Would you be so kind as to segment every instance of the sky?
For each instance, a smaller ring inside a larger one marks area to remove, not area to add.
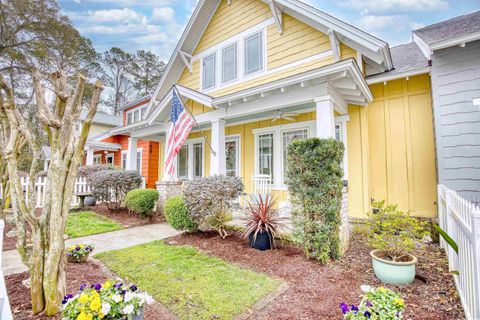
[[[92,40],[95,47],[100,53],[114,46],[121,48],[132,53],[140,49],[150,50],[160,56],[164,61],[168,61],[183,30],[195,7],[198,0],[59,0],[63,13],[70,17],[74,25],[82,35]],[[303,0],[311,5],[340,19],[356,26],[388,42],[391,47],[410,41],[412,30],[440,21],[473,11],[480,10],[480,0]]]

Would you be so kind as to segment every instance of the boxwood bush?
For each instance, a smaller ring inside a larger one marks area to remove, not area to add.
[[[167,222],[175,229],[184,231],[193,232],[197,230],[198,226],[189,216],[187,207],[184,200],[182,196],[177,196],[169,198],[165,201],[164,208],[164,212]]]
[[[104,170],[91,175],[90,180],[93,195],[100,201],[106,204],[107,207],[111,210],[117,210],[121,208],[126,194],[133,189],[139,188],[142,182],[142,176],[136,171],[110,170]]]
[[[154,189],[135,189],[128,192],[125,198],[124,202],[126,207],[131,211],[137,213],[143,217],[146,217],[152,215],[155,205],[159,198],[159,192]]]
[[[293,230],[293,237],[303,246],[307,257],[324,263],[331,259],[337,259],[340,255],[340,241],[339,236],[340,214],[343,185],[342,181],[343,173],[342,163],[344,152],[343,143],[333,139],[324,139],[313,138],[292,142],[288,148],[288,164],[294,164],[287,167],[287,183],[294,207],[292,214]]]

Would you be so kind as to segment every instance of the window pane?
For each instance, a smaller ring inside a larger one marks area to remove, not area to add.
[[[141,151],[137,151],[136,164],[136,169],[140,174],[141,172],[141,167],[142,153]]]
[[[335,136],[336,140],[341,141],[343,141],[342,129],[341,124],[336,124],[335,127]]]
[[[193,158],[194,166],[194,178],[201,177],[202,177],[203,161],[203,147],[202,143],[197,143],[193,145],[193,151],[194,160]]]
[[[226,155],[226,174],[229,176],[234,176],[238,175],[237,166],[238,157],[237,152],[237,140],[232,140],[234,141],[227,141],[225,145]]]
[[[262,31],[249,37],[245,39],[245,73],[246,75],[263,69],[263,43]]]
[[[128,112],[130,113],[127,113],[127,124],[131,124],[133,119],[133,115],[132,112]]]
[[[223,76],[223,83],[236,79],[237,75],[237,44],[234,44],[224,49],[223,50],[222,56]]]
[[[138,109],[134,111],[133,114],[133,121],[134,123],[139,121],[140,109],[139,111]]]
[[[146,109],[146,107],[142,107],[144,108],[141,108],[141,112],[140,117],[141,118],[145,115]]]
[[[122,161],[121,165],[122,169],[125,169],[126,167],[126,161],[127,163],[126,159],[127,161],[126,157],[126,153],[122,153],[121,158],[122,156]]]
[[[259,170],[258,171],[259,174],[263,174],[270,175],[271,179],[271,182],[273,182],[273,168],[274,170],[273,161],[273,133],[271,134],[265,134],[259,135],[258,140],[259,138],[258,144],[259,148],[258,153],[259,157],[258,162],[259,160],[258,166]]]
[[[297,130],[293,131],[283,132],[282,146],[283,150],[283,183],[285,182],[286,172],[287,174],[288,162],[287,158],[288,152],[288,145],[293,142],[298,140],[302,140],[308,138],[308,133],[307,129],[300,129],[302,130]]]
[[[177,170],[178,178],[181,179],[188,179],[188,146],[184,145],[179,151],[177,155]]]
[[[203,89],[207,89],[212,87],[215,86],[215,54],[213,54],[203,59]]]

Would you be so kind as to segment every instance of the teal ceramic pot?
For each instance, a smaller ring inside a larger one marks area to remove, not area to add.
[[[411,284],[415,278],[417,258],[410,254],[411,260],[407,262],[395,262],[381,258],[379,257],[383,256],[381,250],[374,250],[370,252],[372,260],[373,269],[376,277],[384,283],[389,284],[399,285],[406,284]]]

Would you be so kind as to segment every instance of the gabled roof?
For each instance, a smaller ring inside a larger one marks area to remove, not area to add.
[[[298,0],[275,0],[274,4],[282,11],[303,22],[325,33],[332,33],[342,42],[363,54],[367,62],[378,64],[385,71],[391,70],[393,66],[388,44],[366,32],[359,29]],[[190,55],[193,53],[210,21],[215,13],[220,3],[226,0],[200,0],[197,5],[166,67],[165,71],[149,104],[147,111],[147,116],[151,113],[154,106],[158,104],[171,88],[172,85],[178,81],[185,67],[184,61],[181,52]],[[273,0],[260,0],[270,5]]]
[[[465,36],[474,33],[480,32],[480,10],[478,11],[456,17],[430,25],[420,29],[414,30],[413,33],[429,46],[442,41],[449,40],[462,36]]]
[[[92,121],[92,123],[107,125],[114,127],[122,125],[123,121],[121,117],[101,112],[97,112],[94,117]],[[87,114],[87,110],[82,110],[79,119],[82,121],[86,119]]]
[[[150,94],[143,96],[133,100],[123,105],[118,108],[118,111],[122,111],[123,110],[134,106],[144,104],[148,102],[151,99],[152,95]]]

